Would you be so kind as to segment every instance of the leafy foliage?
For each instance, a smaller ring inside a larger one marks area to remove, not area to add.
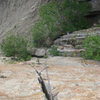
[[[97,27],[100,27],[100,24],[98,24]]]
[[[86,16],[89,10],[89,4],[85,1],[87,0],[83,0],[83,2],[81,3],[78,2],[78,0],[64,0],[64,2],[62,4],[62,12],[61,16],[62,14],[65,18],[64,22],[66,23],[66,30],[70,31],[71,33],[73,31],[82,29],[87,28],[89,27],[89,23],[88,25],[87,21],[84,16]]]
[[[51,45],[51,49],[49,51],[50,55],[55,56],[61,56],[61,54],[57,49],[57,47],[53,45],[52,47]]]
[[[85,48],[85,52],[82,53],[82,54],[84,58],[89,59],[100,60],[100,36],[96,35],[93,35],[86,37],[84,41],[83,42],[83,47]]]
[[[11,57],[12,56],[16,58],[17,56],[17,59],[22,60],[29,60],[31,58],[27,50],[27,43],[24,38],[18,35],[14,35],[12,34],[4,38],[3,42],[2,40],[1,48],[2,52],[6,55],[4,56]]]
[[[47,3],[41,7],[40,6],[39,13],[40,18],[39,20],[33,27],[31,31],[32,31],[33,35],[33,40],[34,46],[38,47],[47,46],[47,47],[51,45],[53,40],[55,39],[63,33],[70,32],[81,29],[86,28],[88,28],[88,24],[87,21],[84,16],[87,14],[89,7],[89,6],[85,1],[85,0],[84,1],[83,3],[80,3],[76,0],[64,0],[61,2],[59,2],[55,0],[52,0],[48,3]]]
[[[58,36],[60,35],[60,30],[62,29],[60,24],[59,17],[57,17],[61,15],[60,14],[58,10],[58,6],[57,2],[51,2],[41,7],[40,9],[39,16],[40,14],[40,19],[35,25],[32,29],[33,34],[34,46],[38,46],[36,47],[43,46],[50,46],[52,44],[52,40],[53,40]]]

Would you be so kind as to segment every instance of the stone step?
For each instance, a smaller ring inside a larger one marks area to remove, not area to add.
[[[75,49],[82,49],[83,48],[82,45],[77,45],[76,44]]]
[[[85,36],[83,37],[79,37],[67,38],[63,38],[59,40],[64,41],[75,40],[82,40],[86,37]]]
[[[57,46],[59,47],[57,48],[62,50],[66,48],[73,48],[73,46],[72,45],[68,45],[67,44],[63,45]]]
[[[72,34],[64,35],[59,38],[53,42],[55,43],[53,44],[59,45],[65,43],[63,44],[67,44],[64,42],[75,41],[81,41],[87,36],[91,35],[96,34],[100,35],[100,27],[98,32],[97,30],[96,32],[96,30],[92,32],[90,30],[89,32],[85,30],[73,32]],[[60,43],[61,42],[63,43]],[[68,44],[69,44],[69,43],[68,42]]]
[[[74,56],[81,57],[81,53],[86,50],[82,49],[78,49],[70,48],[59,49],[58,47],[58,51],[64,56]]]
[[[70,44],[66,44],[62,46],[64,46],[64,48],[72,48],[74,47]]]
[[[77,37],[81,37],[85,36],[85,37],[89,35],[85,33],[83,34],[84,33],[73,34],[75,33],[72,34],[64,35],[60,38],[72,38]]]
[[[58,49],[60,48],[56,49],[61,52],[79,52],[84,51],[84,49],[80,49],[70,48]]]
[[[63,45],[61,46],[68,45],[73,45],[73,44],[77,45],[82,44],[83,39],[81,38],[76,39],[78,38],[74,39],[69,39],[63,40],[65,39],[61,40],[60,39],[55,41],[54,44],[57,45]]]
[[[71,44],[75,42],[77,45],[80,41],[81,42],[84,40],[85,36],[80,36],[82,37],[75,37],[71,38],[73,37],[65,38],[67,37],[61,38],[60,38],[54,41],[54,44],[57,45],[62,45]]]
[[[75,31],[71,34],[90,34],[88,35],[92,34],[96,34],[100,35],[100,27],[92,27],[92,28],[80,30],[79,31]]]

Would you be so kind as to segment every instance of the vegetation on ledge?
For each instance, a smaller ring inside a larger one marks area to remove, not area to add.
[[[85,52],[82,53],[83,57],[86,59],[100,60],[100,36],[98,35],[92,35],[87,37],[86,37],[84,41],[83,42],[83,47],[85,48]]]

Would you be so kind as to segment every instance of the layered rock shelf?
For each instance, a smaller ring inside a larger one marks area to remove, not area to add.
[[[70,34],[61,36],[61,37],[54,41],[54,46],[55,44],[58,48],[58,51],[62,53],[62,55],[67,56],[81,56],[81,54],[84,50],[84,48],[82,46],[82,42],[84,39],[86,37],[90,35],[95,35],[96,34],[100,35],[100,27],[92,27],[94,28],[86,29],[74,32]]]

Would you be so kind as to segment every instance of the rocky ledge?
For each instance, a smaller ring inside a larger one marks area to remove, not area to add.
[[[62,55],[67,56],[81,56],[81,52],[85,51],[84,50],[84,48],[82,46],[82,42],[84,39],[86,37],[90,35],[96,34],[100,35],[100,27],[93,27],[91,28],[82,30],[73,32],[74,33],[67,34],[62,36],[54,41],[54,46],[55,44],[58,48],[58,51],[62,53]]]

